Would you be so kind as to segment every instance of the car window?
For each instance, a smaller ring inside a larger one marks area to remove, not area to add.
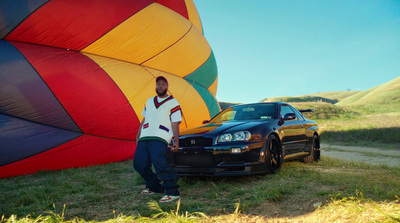
[[[220,113],[211,120],[213,122],[219,122],[228,121],[233,119],[236,113],[236,112],[233,111],[233,108],[228,108],[226,109]]]
[[[229,111],[221,115],[221,120],[224,121],[228,121],[234,119],[235,115],[236,115],[236,111]]]
[[[255,104],[236,106],[229,108],[226,109],[220,113],[210,121],[212,122],[235,121],[260,120],[259,119],[265,120],[272,119],[277,119],[276,110],[276,105],[274,104],[269,104],[261,103],[259,104]]]
[[[256,108],[248,106],[250,107],[244,107],[240,109],[236,110],[238,111],[235,116],[235,120],[241,120],[241,121],[245,120],[249,120],[258,119],[258,116],[256,112],[255,113],[255,109]]]
[[[234,118],[234,120],[240,120],[238,121],[249,120],[255,120],[264,119],[262,120],[272,119],[276,118],[276,108],[274,104],[251,104],[253,105],[245,106],[241,106],[236,108],[237,113]]]
[[[290,106],[291,108],[295,113],[299,120],[303,120],[304,118],[304,117],[297,109],[292,106]]]
[[[291,113],[295,115],[296,119],[295,117],[295,120],[298,120],[298,118],[296,114],[290,107],[286,105],[282,105],[281,108],[281,117],[284,118],[286,114],[287,114]]]

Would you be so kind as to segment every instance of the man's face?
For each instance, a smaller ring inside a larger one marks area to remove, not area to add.
[[[156,89],[157,95],[161,97],[166,95],[167,94],[168,86],[167,82],[166,82],[163,80],[159,80],[156,84]]]

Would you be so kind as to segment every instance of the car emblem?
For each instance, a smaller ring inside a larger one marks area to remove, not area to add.
[[[192,146],[193,145],[195,144],[195,140],[192,140],[190,141]]]

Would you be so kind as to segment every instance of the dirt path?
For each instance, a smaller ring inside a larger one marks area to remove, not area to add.
[[[374,164],[385,164],[389,166],[400,166],[400,149],[394,150],[374,148],[364,147],[348,146],[344,146],[325,144],[321,144],[321,155],[324,156],[342,159],[352,161],[362,162]]]

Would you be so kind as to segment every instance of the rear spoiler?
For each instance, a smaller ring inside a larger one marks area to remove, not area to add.
[[[315,110],[313,109],[306,109],[304,110],[298,110],[302,113],[307,112],[312,112]]]

